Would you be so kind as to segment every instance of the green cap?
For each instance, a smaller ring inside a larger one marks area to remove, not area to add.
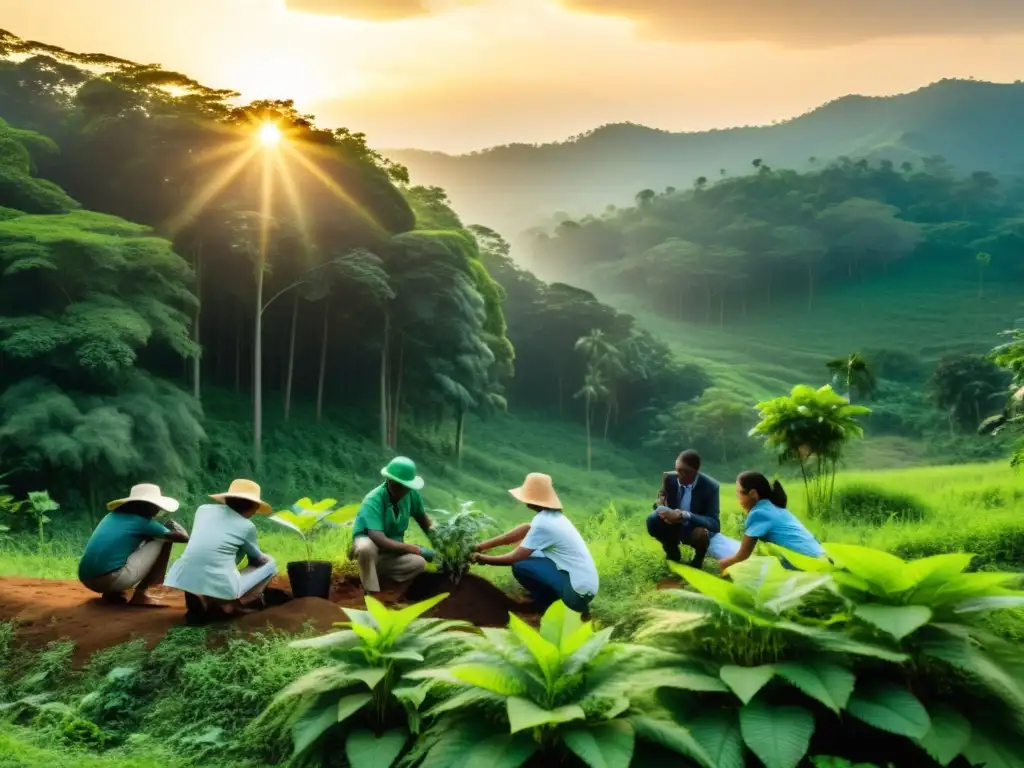
[[[424,479],[416,474],[416,464],[409,458],[400,456],[392,459],[386,467],[381,470],[381,475],[398,483],[412,490],[421,490],[424,486]]]

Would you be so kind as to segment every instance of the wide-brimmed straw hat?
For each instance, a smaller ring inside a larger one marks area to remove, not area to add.
[[[271,506],[261,498],[261,488],[257,483],[246,479],[237,479],[232,481],[227,492],[211,495],[212,499],[222,503],[231,498],[247,500],[257,503],[259,507],[256,514],[267,515],[272,512]]]
[[[415,464],[410,458],[399,456],[391,460],[388,465],[381,470],[381,475],[409,489],[418,491],[424,487],[424,481],[422,477],[418,476]]]
[[[562,505],[553,487],[552,478],[548,475],[540,473],[530,473],[526,477],[522,486],[509,490],[510,494],[519,501],[525,504],[539,507],[550,510],[562,510]]]
[[[154,484],[143,483],[133,486],[128,497],[110,501],[107,505],[108,510],[113,511],[130,502],[143,502],[151,504],[167,512],[175,512],[179,507],[179,503],[176,499],[162,495],[160,487]]]

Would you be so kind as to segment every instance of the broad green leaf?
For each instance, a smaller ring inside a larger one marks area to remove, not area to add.
[[[633,692],[663,688],[670,688],[702,692],[723,692],[729,689],[722,681],[704,673],[681,668],[665,667],[654,668],[629,675],[627,680]]]
[[[339,693],[345,688],[358,686],[359,682],[350,674],[351,668],[345,665],[334,665],[315,669],[290,684],[275,697],[274,702],[279,702],[284,699],[296,696],[304,696],[329,692]]]
[[[996,595],[971,599],[953,605],[954,612],[958,614],[1007,609],[1024,605],[1024,594],[1012,594],[1008,595]]]
[[[977,648],[971,639],[970,633],[966,628],[952,626],[947,628],[954,631],[951,636],[940,639],[929,639],[919,643],[918,647],[923,654],[933,657],[968,673],[989,688],[1002,696],[1013,700],[1018,708],[1024,709],[1024,689],[1020,676],[1010,669],[1008,664],[994,660],[990,654],[1002,644],[988,644],[989,653]],[[939,629],[946,629],[948,625],[936,624]]]
[[[417,709],[423,704],[427,696],[434,685],[435,680],[428,680],[416,686],[405,686],[394,688],[391,693],[395,698],[404,703],[408,703],[412,708]]]
[[[390,768],[403,750],[409,735],[404,729],[395,729],[387,731],[378,738],[372,731],[361,729],[352,732],[348,737],[345,744],[345,752],[349,764],[361,768]]]
[[[810,627],[789,622],[780,622],[777,626],[781,629],[802,635],[812,640],[824,650],[836,653],[844,653],[880,659],[897,663],[902,663],[910,659],[907,655],[890,649],[875,643],[861,642],[842,632],[831,631],[815,627]]]
[[[426,711],[425,716],[433,718],[444,713],[470,707],[483,701],[498,700],[498,696],[484,689],[476,688],[470,688],[442,701]]]
[[[373,699],[372,693],[357,693],[343,696],[338,700],[336,712],[336,722],[343,722],[361,709]]]
[[[893,606],[867,603],[859,605],[854,609],[854,615],[867,622],[898,640],[901,640],[929,622],[932,616],[931,610],[925,606],[911,605]]]
[[[832,663],[808,661],[803,663],[799,662],[785,662],[774,665],[776,674],[838,714],[846,705],[855,686],[855,674],[843,667]]]
[[[387,669],[380,667],[374,667],[370,668],[356,668],[350,669],[348,674],[352,678],[362,681],[366,686],[372,690],[383,680],[387,673]]]
[[[971,724],[965,717],[951,707],[940,704],[929,709],[931,725],[929,732],[920,740],[921,746],[942,766],[946,766],[965,750],[971,740]]]
[[[304,515],[299,515],[289,511],[283,511],[274,514],[269,517],[270,520],[283,526],[292,529],[305,538],[317,523],[316,519],[312,517]]]
[[[941,583],[964,572],[973,559],[974,555],[962,553],[946,553],[927,557],[911,561],[908,564],[916,586],[920,587],[931,582]]]
[[[452,677],[461,682],[502,695],[520,695],[526,691],[522,681],[498,667],[484,664],[461,664],[450,667],[449,671]]]
[[[345,626],[349,626],[356,624],[376,630],[379,628],[375,620],[369,612],[353,608],[345,607],[341,609],[350,621],[345,622]]]
[[[536,660],[549,686],[552,685],[559,671],[561,662],[560,653],[558,647],[546,640],[535,630],[514,614],[509,614],[509,629]]]
[[[350,623],[350,630],[357,634],[368,646],[375,647],[381,642],[381,635],[377,630],[365,625],[357,623]]]
[[[775,557],[786,560],[801,571],[807,573],[829,573],[835,569],[830,562],[824,558],[807,556],[778,545],[766,542],[766,549]]]
[[[315,648],[320,649],[353,647],[359,644],[361,639],[356,633],[351,630],[340,631],[302,640],[294,641],[290,643],[290,647],[299,648]]]
[[[399,633],[394,631],[394,614],[390,611],[378,600],[371,595],[367,594],[364,599],[367,610],[374,620],[377,626],[377,630],[380,636],[379,642],[383,645],[390,644]]]
[[[841,591],[848,593],[853,592],[868,594],[872,593],[871,584],[866,580],[853,574],[842,571],[833,571],[832,578],[835,584],[839,587]]]
[[[425,658],[421,653],[411,650],[400,650],[396,651],[391,651],[381,654],[381,658],[384,658],[396,661],[423,662]]]
[[[830,557],[844,569],[868,582],[873,593],[881,597],[899,594],[915,586],[914,572],[903,559],[888,553],[855,545],[830,543],[823,546]]]
[[[657,744],[676,753],[692,758],[706,768],[718,768],[710,756],[696,739],[693,734],[687,727],[666,719],[640,715],[628,718],[635,732],[638,739]]]
[[[593,633],[588,623],[567,640],[562,652],[563,656],[562,667],[563,674],[574,674],[580,671],[594,660],[607,646],[610,641],[615,627],[606,628],[597,633]],[[574,648],[576,639],[587,635],[591,635],[581,646],[570,651],[569,657],[565,656],[565,648]]]
[[[972,730],[970,742],[963,753],[972,766],[983,766],[983,768],[1024,768],[1024,755],[1021,754],[1019,740],[1016,734],[1006,734],[1006,737],[976,727]]]
[[[776,675],[773,665],[764,665],[756,667],[744,667],[732,665],[724,665],[720,670],[720,677],[745,705]]]
[[[351,504],[332,511],[321,519],[340,525],[348,523],[354,520],[358,514],[361,504]]]
[[[567,639],[583,626],[583,622],[579,614],[571,610],[561,601],[555,601],[545,612],[540,623],[540,635],[550,643],[562,649],[563,643]]]
[[[294,755],[297,756],[305,751],[321,737],[326,731],[337,723],[337,709],[335,701],[328,697],[322,697],[318,702],[308,708],[300,715],[292,726],[291,730],[294,747]]]
[[[612,719],[617,717],[628,710],[632,704],[627,697],[618,697],[613,699],[610,708],[604,711],[601,716],[605,719]]]
[[[774,596],[766,600],[763,607],[775,613],[782,613],[797,607],[802,603],[805,596],[821,589],[832,588],[834,578],[829,574],[795,574],[781,584],[774,592]]]
[[[692,567],[670,562],[670,568],[685,579],[687,583],[704,595],[714,600],[723,607],[741,615],[758,624],[764,624],[769,623],[753,612],[753,599],[748,591],[727,581]]]
[[[393,640],[405,632],[412,622],[433,608],[448,597],[450,593],[443,593],[406,607],[398,611],[391,612],[390,638]]]
[[[736,710],[731,709],[701,712],[694,718],[685,723],[697,741],[709,756],[715,768],[744,768],[743,742]]]
[[[418,764],[418,768],[519,768],[538,752],[539,745],[527,734],[503,734],[491,735],[493,731],[487,728],[485,724],[453,721],[446,721],[444,730],[436,733],[437,738],[422,762]]]
[[[847,710],[852,716],[880,730],[916,740],[922,739],[931,728],[928,712],[917,698],[905,688],[891,683],[876,682],[865,685],[858,685],[848,703]]]
[[[521,735],[501,734],[488,737],[476,743],[465,757],[465,761],[460,765],[452,766],[452,768],[518,768],[528,761],[539,750],[536,742]]]
[[[585,719],[586,715],[583,709],[577,705],[569,705],[550,710],[544,709],[528,699],[517,696],[508,697],[506,704],[511,733],[516,733],[527,729],[545,725],[553,725]]]
[[[619,720],[600,723],[589,727],[570,729],[564,733],[563,740],[566,746],[590,768],[629,768],[633,754],[635,742],[635,733],[631,724],[627,721]]]
[[[994,589],[1016,582],[1020,579],[1020,574],[997,572],[981,572],[960,574],[950,579],[936,589],[929,603],[934,607],[954,603],[958,603],[968,599],[990,595]]]
[[[766,768],[795,768],[805,757],[814,729],[814,717],[810,712],[800,707],[788,706],[772,706],[762,699],[755,699],[740,710],[740,728],[743,739],[748,747],[762,762]]]

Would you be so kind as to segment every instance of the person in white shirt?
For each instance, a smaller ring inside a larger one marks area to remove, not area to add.
[[[538,610],[543,611],[559,599],[570,609],[586,616],[591,602],[598,592],[599,580],[595,564],[583,539],[573,524],[562,512],[562,505],[554,489],[551,476],[532,472],[526,478],[522,486],[508,491],[511,495],[536,513],[530,523],[521,525],[498,537],[477,545],[474,561],[485,565],[510,566],[517,581],[527,590]],[[495,556],[481,554],[497,547],[514,544],[519,545],[509,554]]]

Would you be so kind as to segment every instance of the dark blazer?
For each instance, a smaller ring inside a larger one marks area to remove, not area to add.
[[[698,473],[691,495],[691,507],[690,520],[694,526],[707,528],[710,534],[720,533],[720,485],[716,480],[702,473]],[[672,509],[680,509],[683,492],[677,475],[671,474],[665,477],[662,489],[665,495],[664,504]],[[656,510],[658,504],[653,505]]]

